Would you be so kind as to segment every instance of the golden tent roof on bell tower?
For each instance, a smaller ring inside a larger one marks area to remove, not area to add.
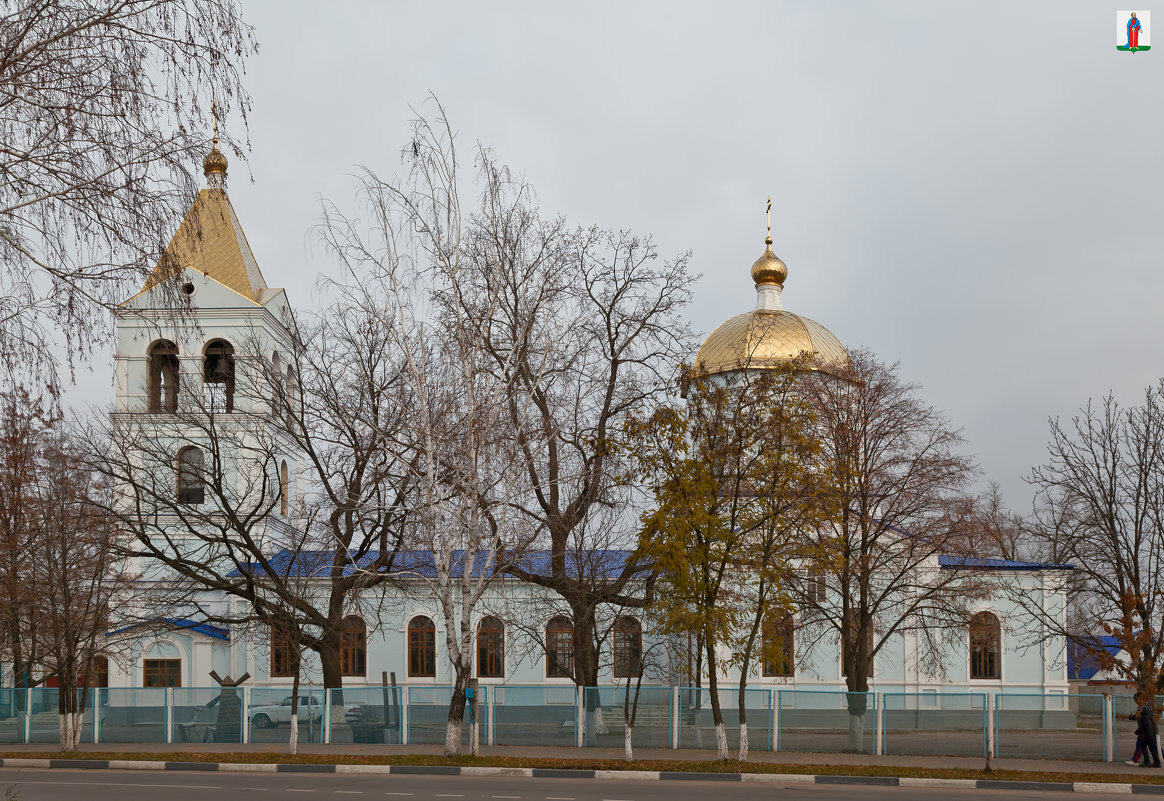
[[[268,288],[225,189],[227,159],[217,148],[217,113],[213,147],[202,162],[209,186],[200,191],[143,288],[144,291],[188,268],[201,272],[255,303],[264,303],[264,291]]]

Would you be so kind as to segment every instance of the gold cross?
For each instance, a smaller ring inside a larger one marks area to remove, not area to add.
[[[769,195],[767,205],[767,233],[770,238],[771,231],[771,198]]]
[[[212,101],[211,112],[212,110],[213,124],[213,143],[214,147],[217,147],[218,141],[217,131],[218,127],[217,103]]]

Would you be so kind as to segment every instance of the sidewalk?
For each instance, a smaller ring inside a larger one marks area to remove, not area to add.
[[[981,770],[986,762],[981,758],[891,755],[751,751],[749,762],[757,764],[774,764],[824,766],[858,765],[862,766]],[[993,769],[1071,774],[1117,774],[1156,777],[1164,774],[1164,770],[1132,767],[1121,762],[1021,759],[996,759],[992,761]],[[138,744],[82,744],[79,749],[82,753],[141,753],[143,760],[156,753],[286,753],[276,744],[227,744],[223,743],[185,744],[142,743]],[[480,755],[512,758],[555,759],[622,760],[622,749],[515,746],[481,746]],[[336,745],[300,744],[299,754],[328,755],[398,755],[413,754],[440,755],[444,748],[439,745]],[[636,760],[711,761],[715,759],[715,751],[688,749],[681,750],[639,748],[635,750]],[[59,753],[58,745],[48,743],[24,745],[0,745],[0,753],[25,754],[48,757]],[[633,763],[627,763],[627,769],[634,769]]]

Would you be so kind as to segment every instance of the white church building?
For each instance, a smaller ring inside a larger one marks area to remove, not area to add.
[[[296,340],[292,307],[285,290],[268,286],[225,188],[226,158],[215,148],[203,163],[208,179],[168,247],[165,263],[142,291],[124,303],[116,321],[117,338],[114,418],[157,420],[162,444],[171,451],[174,475],[159,480],[171,481],[181,503],[201,504],[204,489],[193,477],[211,456],[200,432],[192,428],[185,439],[166,419],[190,393],[216,412],[217,425],[246,425],[250,435],[276,444],[278,481],[284,496],[281,513],[270,516],[256,536],[266,538],[276,559],[281,539],[294,527],[294,501],[302,487],[302,456],[280,432],[285,422],[260,392],[243,390],[273,372],[284,377],[287,395],[294,401],[297,380],[290,366]],[[275,703],[289,693],[292,682],[286,656],[267,633],[253,626],[237,629],[205,620],[195,604],[185,611],[168,608],[110,633],[108,640],[123,655],[108,662],[110,690],[136,688],[214,688],[211,670],[224,677],[250,674],[246,686]],[[969,634],[942,659],[944,670],[934,676],[920,667],[917,638],[908,632],[891,640],[877,653],[870,692],[923,694],[996,693],[1067,694],[1067,655],[1062,643],[1031,646],[1017,620],[1022,612],[1002,597],[981,601],[978,610],[992,635],[972,654]],[[535,590],[508,580],[497,596],[482,605],[474,665],[481,684],[495,689],[540,688],[573,699],[571,621]],[[451,678],[438,603],[409,593],[407,586],[382,590],[401,597],[380,607],[397,611],[365,619],[353,614],[345,622],[342,659],[345,691],[381,687],[387,674],[413,690],[448,688]],[[764,357],[776,360],[807,351],[845,360],[845,348],[825,326],[782,309],[783,275],[760,273],[757,309],[732,318],[710,335],[699,353],[700,363],[712,368],[733,362],[732,343],[747,335],[758,313],[779,313],[780,323],[765,330]],[[758,691],[844,691],[845,685],[837,644],[819,643],[805,659],[793,635],[791,669],[772,676],[761,666],[747,683]],[[610,611],[612,633],[607,642],[601,685],[622,683],[641,653],[651,648],[650,622],[637,617],[638,610]],[[975,565],[1045,599],[1049,609],[1065,606],[1053,574],[1070,567],[984,558]],[[168,577],[147,559],[135,564],[137,612],[148,603],[150,582],[166,583]],[[162,286],[175,281],[190,299],[191,315],[176,319]],[[675,666],[645,680],[662,686],[690,684]],[[304,692],[320,692],[318,664],[305,660]],[[521,631],[492,609],[521,610]],[[264,353],[263,363],[234,357],[244,346]],[[231,601],[212,598],[200,601],[206,608]],[[720,681],[730,687],[739,677],[729,674]],[[541,642],[531,642],[531,631],[541,633]],[[937,560],[936,571],[952,566]]]

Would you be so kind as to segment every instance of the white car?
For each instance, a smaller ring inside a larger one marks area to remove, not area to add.
[[[253,706],[250,710],[250,720],[253,727],[261,729],[270,728],[290,723],[293,696],[288,696],[278,704]],[[300,696],[297,713],[301,723],[306,720],[317,721],[322,717],[322,704],[320,698],[313,696]]]

